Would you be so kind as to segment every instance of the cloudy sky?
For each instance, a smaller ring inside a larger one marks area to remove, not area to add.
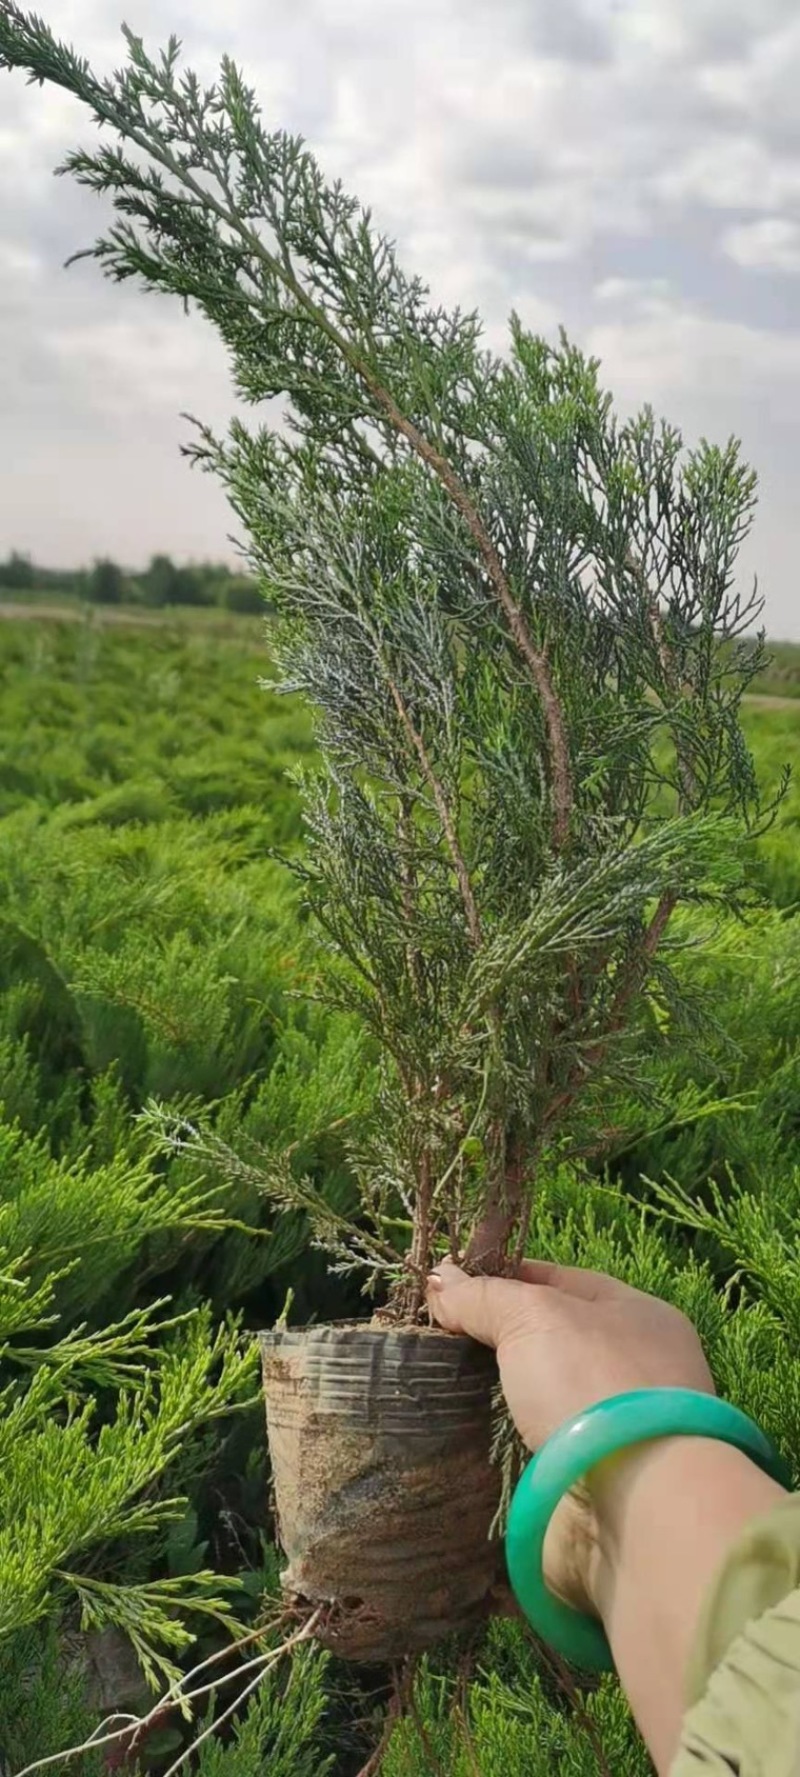
[[[118,26],[122,15],[155,45],[177,30],[189,61],[209,76],[226,50],[241,63],[263,97],[268,122],[304,132],[329,173],[341,175],[399,240],[406,264],[426,274],[439,298],[481,308],[493,343],[500,343],[509,308],[548,334],[561,324],[603,360],[605,379],[625,412],[648,399],[691,437],[740,435],[762,481],[761,510],[746,568],[759,570],[771,634],[800,637],[796,529],[800,489],[800,16],[795,0],[269,0],[127,0],[45,0],[38,7],[102,70],[120,61]],[[15,546],[50,564],[71,564],[107,551],[135,567],[160,548],[182,557],[229,556],[232,521],[222,496],[178,455],[187,408],[220,425],[232,409],[224,356],[206,325],[159,300],[105,284],[93,264],[61,269],[68,253],[91,242],[101,221],[97,200],[49,174],[64,150],[92,135],[72,100],[3,75],[0,88],[0,554]]]

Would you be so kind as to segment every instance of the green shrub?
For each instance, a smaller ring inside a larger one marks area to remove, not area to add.
[[[0,1291],[0,1311],[30,1317],[37,1290],[45,1291],[36,1325],[0,1326],[17,1347],[4,1358],[16,1398],[27,1400],[35,1373],[19,1347],[37,1352],[46,1378],[65,1338],[80,1341],[68,1385],[112,1427],[121,1387],[135,1404],[147,1375],[157,1385],[171,1335],[142,1334],[141,1378],[102,1377],[117,1339],[107,1324],[170,1293],[187,1307],[210,1300],[216,1320],[241,1307],[250,1326],[273,1321],[291,1285],[300,1319],[353,1306],[307,1248],[303,1221],[286,1217],[278,1236],[247,1167],[262,1146],[297,1141],[297,1162],[342,1201],[351,1187],[338,1121],[370,1106],[374,1059],[355,1021],[305,1001],[310,965],[302,906],[271,851],[300,832],[290,765],[314,760],[309,720],[256,684],[268,665],[250,636],[219,641],[199,626],[125,633],[10,621],[0,629],[0,752],[25,782],[0,817],[0,1153],[3,1159],[0,1230],[24,1288]],[[651,1056],[652,1103],[645,1112],[621,1093],[609,1107],[610,1137],[587,1173],[566,1162],[542,1180],[532,1238],[535,1251],[607,1268],[673,1298],[697,1318],[721,1387],[764,1420],[800,1472],[800,1291],[795,1254],[800,1198],[800,922],[778,888],[775,909],[719,925],[679,963],[691,993],[715,992],[720,1030],[703,1072],[678,1053],[668,1067]],[[475,1746],[482,1772],[563,1769],[595,1777],[600,1743],[609,1771],[644,1768],[623,1703],[610,1682],[576,1708],[520,1632],[498,1623],[477,1653],[463,1733],[458,1673],[444,1660],[419,1678],[419,1714],[445,1768],[472,1777]],[[188,1492],[219,1570],[248,1568],[258,1584],[259,1535],[267,1526],[261,1411],[228,1423],[202,1419],[152,1489]],[[258,1695],[229,1743],[203,1746],[199,1770],[251,1777],[265,1764],[315,1774],[357,1741],[335,1668],[309,1660],[288,1699],[285,1673]],[[77,1594],[40,1561],[31,1631],[7,1631],[0,1747],[16,1765],[77,1739],[96,1722],[75,1678],[70,1688],[24,1636],[72,1632]],[[206,1110],[245,1168],[237,1186],[218,1168],[156,1157],[136,1114],[151,1092]],[[96,1541],[71,1554],[62,1571],[93,1574],[113,1587],[169,1577],[168,1525],[115,1538],[95,1522]],[[752,707],[745,717],[762,779],[772,780],[797,743],[800,715]],[[753,847],[753,877],[769,895],[798,805],[788,798],[778,823]],[[411,1722],[395,1734],[384,1777],[440,1777]],[[0,1512],[0,1604],[18,1624],[31,1612],[30,1593],[5,1565]],[[69,1449],[74,1476],[89,1486],[98,1442],[90,1424]],[[43,1450],[33,1426],[24,1465],[9,1459],[16,1502]],[[241,1229],[187,1224],[193,1193],[211,1193],[204,1215],[236,1218]],[[215,812],[194,814],[187,806],[209,771]],[[360,1739],[363,1759],[380,1729],[380,1712],[364,1705],[371,1723]],[[214,1339],[201,1318],[195,1356]],[[37,1704],[26,1722],[24,1683]]]
[[[370,1093],[371,1061],[351,1020],[334,1020],[291,996],[308,971],[295,887],[269,854],[298,833],[297,804],[286,768],[312,749],[309,721],[256,685],[262,663],[247,639],[237,646],[197,630],[102,631],[38,622],[3,624],[0,640],[0,1177],[0,1343],[6,1391],[0,1422],[4,1480],[0,1505],[0,1628],[8,1676],[0,1744],[18,1763],[66,1744],[92,1720],[73,1678],[68,1708],[45,1641],[26,1679],[38,1715],[27,1731],[11,1677],[44,1625],[58,1623],[61,1642],[83,1617],[135,1627],[151,1658],[178,1658],[210,1608],[242,1610],[227,1585],[226,1569],[258,1572],[259,1538],[268,1523],[261,1412],[243,1412],[234,1432],[221,1417],[255,1389],[254,1350],[225,1329],[228,1313],[245,1308],[252,1325],[274,1320],[309,1238],[300,1218],[273,1231],[260,1193],[210,1170],[163,1162],[136,1117],[148,1097],[213,1105],[222,1132],[250,1142],[301,1136],[302,1156],[334,1191],[348,1188],[341,1141],[324,1132]],[[220,1574],[173,1573],[167,1496],[190,1491]],[[241,1746],[276,1744],[279,1690],[272,1690],[248,1714]],[[167,1297],[192,1318],[170,1332]],[[33,1475],[45,1490],[47,1518],[34,1509]]]

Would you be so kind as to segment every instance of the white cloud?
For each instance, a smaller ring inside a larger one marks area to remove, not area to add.
[[[29,283],[41,276],[43,269],[42,257],[23,244],[8,241],[0,241],[0,278],[6,280],[17,279]]]
[[[657,176],[654,182],[655,192],[673,204],[699,203],[720,210],[752,209],[762,211],[773,211],[800,200],[800,158],[776,154],[753,134],[728,137],[720,134],[699,145]]]
[[[134,401],[154,414],[160,409],[173,416],[188,390],[203,381],[204,399],[217,409],[231,405],[229,375],[226,357],[220,343],[199,318],[187,321],[173,305],[159,305],[158,311],[143,320],[132,312],[103,321],[81,321],[52,330],[44,329],[40,336],[42,348],[56,376],[63,375],[74,391],[83,390],[94,414],[125,416]]]
[[[798,340],[785,329],[785,271],[794,268],[800,210],[800,133],[794,117],[800,50],[794,0],[559,0],[296,0],[247,0],[130,0],[129,19],[153,46],[176,29],[191,63],[208,79],[224,50],[234,54],[261,95],[268,122],[304,132],[326,166],[372,205],[379,225],[398,237],[404,260],[430,278],[438,299],[481,308],[492,344],[501,345],[512,305],[529,325],[553,332],[560,320],[605,355],[607,379],[623,400],[649,398],[692,430],[741,430],[766,471],[762,535],[771,561],[789,542],[784,464],[800,450]],[[51,165],[77,140],[93,140],[81,108],[63,94],[4,77],[0,129],[0,458],[0,550],[16,545],[53,560],[111,550],[134,562],[155,548],[220,553],[229,527],[223,500],[177,454],[187,407],[220,424],[233,406],[223,354],[204,326],[163,302],[105,284],[89,263],[62,276],[61,261],[102,226],[102,205],[70,184],[49,179]],[[63,34],[106,71],[122,60],[116,9],[98,0],[41,0]],[[775,626],[800,628],[800,616],[775,575]]]
[[[723,321],[660,285],[642,285],[622,293],[626,299],[622,314],[599,321],[588,330],[587,342],[591,351],[600,357],[606,382],[613,388],[623,406],[647,402],[676,413],[691,437],[710,427],[715,434],[740,433],[745,416],[750,420],[752,440],[757,438],[753,416],[763,404],[765,388],[770,390],[770,419],[792,423],[800,402],[800,327],[794,333],[776,332],[739,322]]]
[[[800,20],[797,16],[796,7],[792,7],[778,28],[755,33],[742,56],[728,64],[712,65],[701,76],[704,89],[723,106],[754,121],[770,136],[786,132],[797,141],[800,132],[797,105],[797,92],[800,79]]]
[[[773,270],[795,274],[800,272],[800,224],[783,217],[766,217],[756,221],[742,224],[726,231],[721,240],[722,251],[735,263],[745,268],[766,271]]]
[[[654,305],[659,313],[664,299],[670,295],[670,285],[667,279],[643,279],[614,276],[603,279],[595,285],[593,294],[596,302],[605,305],[616,304],[627,312],[632,308],[645,315]]]

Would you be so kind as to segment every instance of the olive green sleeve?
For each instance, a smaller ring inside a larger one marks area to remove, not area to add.
[[[749,1526],[728,1555],[707,1596],[696,1634],[687,1681],[687,1705],[680,1747],[669,1777],[800,1777],[800,1496],[792,1495],[763,1519]]]

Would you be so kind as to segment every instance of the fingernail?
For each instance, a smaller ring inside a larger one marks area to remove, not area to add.
[[[428,1289],[435,1292],[443,1290],[444,1285],[443,1280],[439,1272],[433,1271],[428,1276],[427,1281]]]

